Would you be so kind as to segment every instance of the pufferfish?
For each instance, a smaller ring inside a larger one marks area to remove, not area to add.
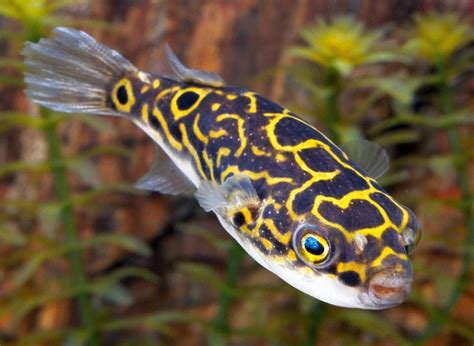
[[[56,28],[52,39],[42,39],[37,43],[27,42],[22,52],[25,57],[26,94],[37,103],[56,111],[120,116],[128,118],[157,143],[158,159],[152,170],[136,184],[138,188],[169,194],[193,194],[204,209],[213,212],[227,232],[260,264],[297,289],[324,302],[343,307],[370,309],[384,309],[401,303],[407,299],[412,285],[412,269],[408,255],[420,239],[420,226],[414,214],[396,201],[375,181],[387,168],[388,160],[384,150],[372,142],[362,141],[345,146],[344,151],[315,128],[284,107],[251,91],[227,85],[217,74],[191,69],[182,64],[167,45],[166,53],[176,76],[170,77],[146,73],[138,69],[117,52],[97,42],[84,32],[68,28]]]

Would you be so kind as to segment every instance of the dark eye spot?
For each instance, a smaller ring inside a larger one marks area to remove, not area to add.
[[[323,254],[324,250],[324,248],[322,244],[314,237],[310,236],[305,239],[304,244],[305,250],[314,255],[319,255]]]
[[[354,271],[347,271],[340,273],[338,277],[340,281],[344,283],[346,285],[352,287],[358,286],[360,283],[360,277],[358,273]]]
[[[238,227],[242,226],[245,222],[245,220],[244,215],[240,212],[238,212],[234,214],[233,219],[234,224]]]
[[[177,105],[179,110],[186,110],[192,107],[195,103],[198,100],[199,96],[196,92],[189,91],[184,93],[177,99]]]
[[[126,88],[122,84],[117,90],[117,100],[123,105],[127,104],[128,100],[128,96]]]

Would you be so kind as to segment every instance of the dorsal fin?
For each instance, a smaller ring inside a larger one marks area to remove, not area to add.
[[[177,57],[172,50],[170,46],[166,43],[165,49],[168,60],[174,72],[181,81],[194,83],[207,86],[216,87],[222,87],[226,84],[222,78],[217,74],[215,73],[187,68]]]
[[[367,173],[367,175],[375,179],[380,177],[385,174],[389,167],[389,159],[385,150],[379,144],[365,140],[354,140],[341,145],[342,150],[355,162]]]

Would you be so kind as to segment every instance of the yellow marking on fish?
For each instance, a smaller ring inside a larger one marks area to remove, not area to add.
[[[200,119],[200,114],[198,113],[195,117],[193,124],[193,130],[197,138],[201,141],[206,145],[208,144],[208,139],[201,131],[198,125],[198,123]]]
[[[219,103],[213,103],[211,107],[212,111],[217,111],[221,106],[221,104]]]
[[[147,103],[144,103],[142,107],[141,112],[142,121],[146,124],[148,124],[149,111],[149,107]]]
[[[206,176],[202,167],[201,160],[200,162],[200,157],[194,148],[189,141],[189,140],[185,125],[183,123],[179,123],[179,128],[181,132],[184,146],[186,147],[194,159],[198,171],[202,178],[206,179]]]
[[[227,130],[223,129],[220,129],[216,131],[214,130],[210,130],[209,133],[209,137],[214,138],[219,138],[224,136],[228,136],[228,134]]]
[[[395,252],[391,247],[384,247],[384,248],[380,254],[371,264],[372,267],[378,267],[382,265],[383,260],[389,256],[389,255],[393,255],[403,260],[408,260],[408,256],[405,254]]]
[[[152,85],[153,89],[155,89],[159,88],[161,83],[159,79],[154,79]]]
[[[140,92],[141,94],[145,94],[150,88],[148,84],[145,84],[141,87]]]
[[[257,156],[263,156],[270,157],[271,155],[271,153],[268,153],[260,149],[254,145],[252,145],[251,148],[252,153]]]
[[[278,163],[279,162],[285,162],[287,160],[286,156],[280,153],[278,153],[275,157]]]
[[[267,239],[262,237],[263,238],[259,238],[260,241],[267,251],[271,251],[273,249],[273,245],[272,242]],[[291,249],[290,251],[292,251]]]
[[[338,273],[344,272],[347,271],[353,271],[359,274],[360,278],[363,283],[366,279],[366,273],[364,269],[365,265],[358,262],[353,261],[349,262],[339,262],[336,268]]]
[[[273,185],[283,183],[293,183],[293,179],[288,177],[273,177],[268,171],[264,171],[256,172],[248,170],[241,170],[236,166],[231,165],[224,170],[221,174],[221,181],[225,181],[226,178],[231,174],[235,175],[241,173],[248,176],[251,180],[266,179],[268,185]]]
[[[293,203],[297,195],[302,192],[311,187],[315,183],[321,181],[333,179],[341,172],[337,170],[332,172],[318,172],[314,176],[299,187],[291,191],[286,202],[286,206],[289,214],[292,219],[295,220],[300,216],[293,211]]]
[[[256,113],[257,109],[256,104],[257,103],[255,95],[253,92],[247,92],[242,95],[247,96],[245,97],[249,98],[249,107],[248,112],[251,113]]]
[[[112,91],[112,100],[115,106],[118,111],[123,112],[129,113],[134,104],[135,104],[136,100],[133,93],[133,88],[130,80],[126,78],[122,78],[118,83],[116,83]],[[118,91],[120,87],[124,87],[126,92],[127,97],[127,101],[124,105],[118,100],[117,95]]]
[[[204,89],[192,87],[188,87],[180,90],[176,93],[171,101],[171,110],[176,121],[187,116],[198,107],[203,99],[210,91]],[[182,110],[178,108],[177,102],[180,96],[188,92],[192,92],[198,94],[198,98],[189,108]]]
[[[230,149],[225,147],[220,147],[217,153],[216,166],[220,168],[222,157],[226,157],[230,155],[231,151]]]
[[[226,98],[229,100],[233,100],[237,98],[237,95],[229,94],[230,95],[226,95]]]
[[[155,100],[155,104],[157,104],[162,98],[168,94],[176,91],[180,89],[178,86],[173,87],[162,91],[156,96]]]
[[[253,220],[252,215],[249,209],[247,208],[242,208],[238,210],[242,213],[242,214],[244,218],[245,222],[246,225],[250,224]]]
[[[240,142],[240,146],[238,150],[236,151],[235,155],[236,157],[240,157],[243,151],[244,151],[247,144],[247,137],[245,136],[244,129],[244,121],[239,115],[235,114],[220,114],[216,119],[217,123],[227,119],[232,119],[236,120],[237,124],[237,126]]]
[[[155,116],[159,122],[162,129],[168,141],[173,147],[179,151],[183,150],[182,149],[182,144],[178,141],[172,136],[168,127],[168,125],[161,112],[156,105],[154,108],[153,106],[153,116]]]
[[[263,222],[270,231],[275,238],[281,243],[285,245],[288,245],[291,239],[293,233],[289,230],[285,233],[284,234],[280,233],[280,232],[275,225],[273,220],[271,219],[267,219]]]
[[[202,153],[203,158],[206,163],[210,173],[210,179],[211,181],[215,181],[213,166],[213,162],[212,158],[210,158],[205,150],[203,150]]]
[[[287,254],[288,258],[293,262],[297,260],[297,256],[294,250],[290,249]]]

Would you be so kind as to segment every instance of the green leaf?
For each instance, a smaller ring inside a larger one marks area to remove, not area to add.
[[[180,263],[177,270],[183,271],[193,279],[197,281],[205,283],[214,288],[218,290],[223,290],[224,286],[223,281],[217,274],[216,272],[207,265],[195,263],[185,262],[187,263]]]
[[[117,330],[130,329],[138,327],[146,328],[152,330],[159,331],[170,334],[169,324],[176,322],[191,322],[199,324],[202,323],[191,314],[174,311],[162,311],[154,313],[128,317],[107,322],[103,326],[103,330],[108,331],[113,331]]]
[[[373,140],[380,145],[385,147],[396,144],[406,143],[410,143],[418,141],[420,139],[420,135],[418,131],[410,129],[403,129],[399,130],[396,130],[380,135]]]
[[[74,173],[78,175],[84,182],[93,186],[100,186],[100,179],[97,173],[95,166],[91,161],[87,160],[75,160],[67,162],[67,167]]]
[[[372,335],[378,336],[382,338],[389,338],[397,342],[397,344],[402,345],[407,344],[407,340],[396,330],[392,324],[382,319],[377,315],[371,312],[361,310],[339,309],[333,318],[347,322],[352,326],[356,327]]]
[[[73,249],[79,249],[83,250],[88,248],[106,245],[113,245],[118,246],[132,252],[145,256],[149,256],[152,252],[148,244],[134,237],[124,234],[112,233],[114,234],[106,234],[95,236],[94,238],[83,240],[72,246],[66,244],[54,245],[39,252],[32,253],[20,268],[13,280],[13,285],[17,288],[25,284],[45,261],[59,256],[63,256]],[[128,269],[133,273],[139,275],[146,275],[146,273],[139,271]],[[152,279],[148,275],[147,279]]]
[[[134,299],[126,287],[118,283],[111,285],[100,291],[101,295],[101,298],[113,304],[121,306],[129,306],[134,303]]]
[[[38,209],[38,221],[42,232],[50,237],[54,237],[56,235],[56,231],[61,221],[60,215],[63,209],[63,207],[58,203],[51,203],[44,205]]]
[[[233,240],[228,239],[224,238],[213,232],[210,232],[208,229],[188,223],[177,224],[177,228],[184,231],[185,233],[197,236],[206,240],[210,242],[214,246],[220,250],[227,251],[232,244],[233,244]]]
[[[22,246],[26,244],[27,242],[27,238],[13,225],[7,226],[7,225],[0,228],[0,243],[2,243],[15,246]]]

